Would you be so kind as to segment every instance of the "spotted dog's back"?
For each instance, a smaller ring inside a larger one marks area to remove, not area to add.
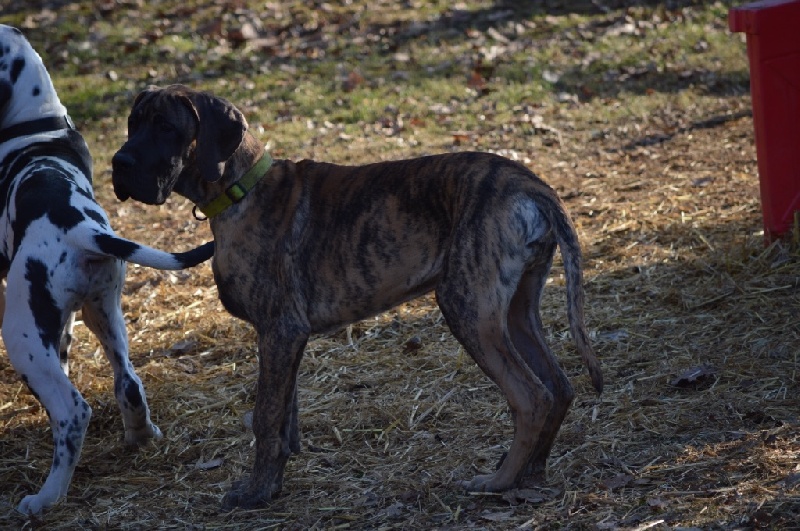
[[[192,267],[210,258],[213,254],[213,241],[185,253],[163,252],[114,235],[106,214],[95,200],[91,181],[92,161],[85,143],[79,133],[69,129],[43,135],[46,139],[5,154],[0,165],[0,197],[7,198],[0,205],[0,271],[6,270],[31,224],[36,220],[45,219],[62,232],[65,239],[72,245],[83,249],[91,255],[111,257],[142,265],[165,270]]]

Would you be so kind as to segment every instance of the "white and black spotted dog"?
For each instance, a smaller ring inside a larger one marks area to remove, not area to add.
[[[213,241],[190,252],[176,254],[158,251],[114,235],[107,216],[94,199],[92,184],[92,160],[83,138],[73,127],[57,95],[42,60],[19,30],[0,24],[0,278],[6,277],[7,291],[1,332],[12,365],[49,414],[55,448],[50,472],[39,493],[24,497],[17,509],[22,513],[38,513],[65,495],[78,460],[92,410],[68,378],[67,361],[74,312],[81,310],[84,323],[98,338],[113,369],[115,394],[122,412],[126,443],[137,444],[162,435],[151,421],[143,386],[129,359],[127,337],[120,299],[127,261],[160,269],[180,269],[193,266],[212,257]]]

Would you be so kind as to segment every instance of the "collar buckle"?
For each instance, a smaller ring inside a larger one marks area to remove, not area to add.
[[[238,182],[235,182],[224,191],[225,195],[234,203],[241,201],[245,196],[247,194],[248,190]]]

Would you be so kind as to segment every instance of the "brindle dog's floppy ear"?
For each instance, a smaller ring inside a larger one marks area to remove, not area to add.
[[[226,161],[232,156],[243,140],[248,127],[247,121],[241,112],[232,104],[226,100],[203,92],[193,92],[187,95],[195,110],[198,121],[198,129],[196,141],[195,154],[197,167],[201,175],[208,181],[215,181],[221,178],[225,168]]]

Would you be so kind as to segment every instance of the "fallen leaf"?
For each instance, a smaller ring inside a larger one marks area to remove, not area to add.
[[[253,410],[248,410],[250,411],[245,412],[242,417],[242,423],[246,430],[252,430],[253,426]]]
[[[704,187],[714,181],[714,177],[703,177],[699,178],[696,178],[691,181],[691,185],[694,187]]]
[[[221,19],[215,19],[210,22],[202,26],[197,29],[197,33],[203,36],[210,37],[218,37],[222,35],[222,27],[223,27]]]
[[[672,386],[685,388],[702,383],[716,377],[716,369],[707,365],[703,365],[686,370],[671,382]]]
[[[552,498],[541,491],[535,489],[525,488],[521,488],[519,489],[512,489],[506,492],[503,496],[504,499],[513,505],[515,505],[519,502],[536,503],[541,503]]]
[[[623,329],[619,329],[606,332],[599,334],[599,338],[606,341],[616,342],[620,342],[628,339],[630,335],[628,331]]]
[[[471,139],[471,134],[466,132],[453,132],[453,143],[455,146],[459,146],[467,142]]]
[[[509,511],[495,512],[490,512],[486,511],[481,514],[481,518],[489,521],[496,522],[500,522],[508,520],[514,515],[514,510],[507,510]]]
[[[473,70],[471,73],[467,83],[468,87],[472,88],[481,93],[486,89],[486,80],[477,70]]]
[[[384,513],[385,513],[388,518],[397,519],[403,517],[405,510],[405,504],[400,502],[396,502],[385,509]]]
[[[343,90],[346,92],[350,92],[354,90],[365,82],[364,77],[354,70],[348,73],[347,77],[343,83]]]
[[[205,461],[200,460],[195,464],[195,468],[202,470],[207,470],[219,467],[225,462],[222,458],[216,458],[209,461]]]
[[[619,474],[611,478],[605,480],[600,483],[600,487],[606,490],[612,490],[624,487],[628,485],[634,479],[632,475],[626,474]]]
[[[258,33],[251,23],[244,23],[241,27],[232,29],[228,33],[227,38],[235,44],[238,44],[258,38]]]
[[[790,473],[782,482],[787,488],[792,488],[800,483],[800,473]]]
[[[421,338],[418,336],[413,336],[407,340],[404,346],[404,352],[409,352],[419,350],[423,345]]]
[[[561,77],[559,73],[548,70],[543,70],[542,75],[543,79],[549,83],[553,84],[558,82]]]
[[[653,497],[647,499],[647,504],[652,507],[659,509],[665,509],[669,505],[668,501],[660,497]]]
[[[502,34],[494,28],[490,27],[487,31],[487,35],[493,39],[499,42],[503,43],[507,43],[511,42],[509,38]]]
[[[172,345],[169,349],[170,353],[184,352],[192,350],[197,346],[198,342],[193,340],[187,339],[178,342]]]

